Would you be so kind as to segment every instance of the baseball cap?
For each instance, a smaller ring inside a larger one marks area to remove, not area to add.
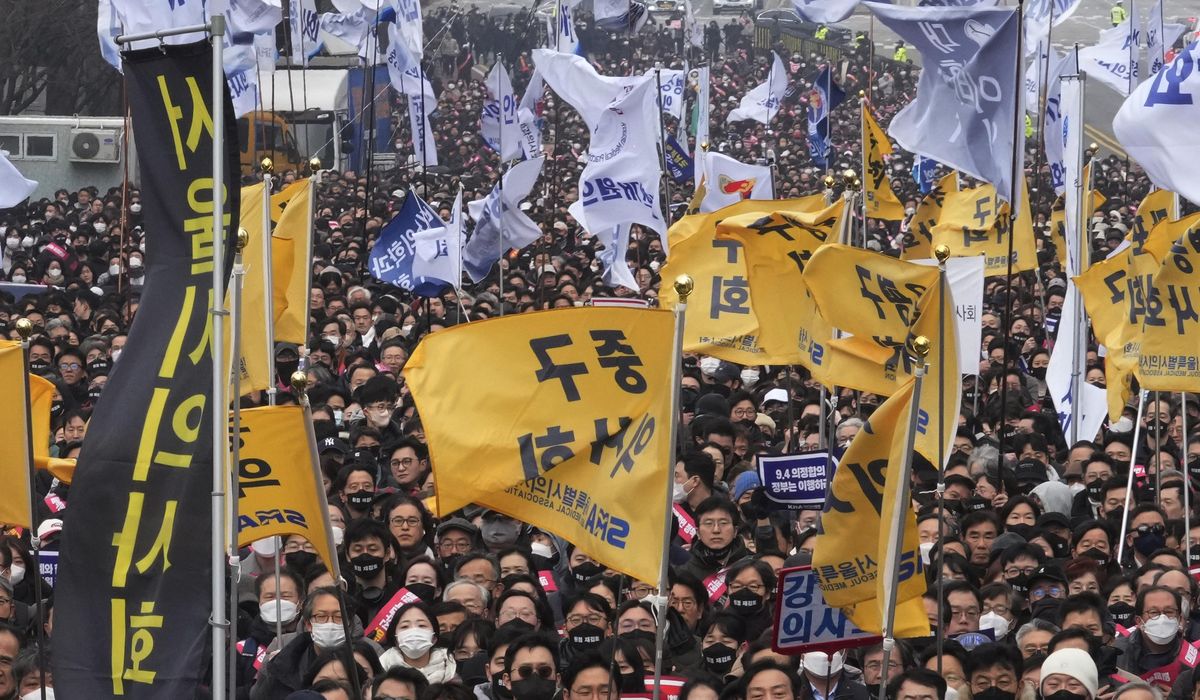
[[[436,532],[436,537],[440,538],[446,533],[450,531],[457,530],[464,532],[473,537],[478,533],[478,528],[466,519],[458,517],[453,517],[438,525]]]
[[[351,450],[348,444],[341,439],[335,436],[330,436],[324,438],[319,441],[318,450],[319,454],[324,454],[328,452],[336,452],[343,456],[350,454]]]

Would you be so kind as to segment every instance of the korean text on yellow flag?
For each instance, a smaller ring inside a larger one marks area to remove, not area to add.
[[[901,260],[911,260],[932,259],[933,255],[931,242],[934,228],[940,219],[947,193],[955,193],[959,190],[957,174],[952,171],[939,180],[918,205],[908,225],[908,230],[904,238],[905,244],[901,254]]]
[[[887,172],[887,163],[884,156],[892,154],[892,146],[883,130],[877,123],[868,103],[864,100],[861,110],[862,114],[863,145],[866,170],[864,193],[866,201],[866,215],[871,218],[895,221],[904,220],[904,207],[893,192]]]
[[[826,601],[831,605],[843,608],[854,623],[864,631],[880,633],[882,629],[884,586],[891,585],[883,565],[894,518],[895,495],[907,451],[906,431],[913,395],[913,383],[909,382],[881,404],[854,438],[840,461],[831,484],[813,554],[812,565]],[[904,543],[899,560],[899,582],[895,637],[928,636],[929,624],[920,602],[926,589],[916,530],[915,515],[909,507],[902,515],[905,530]]]
[[[992,184],[947,194],[938,223],[933,229],[931,243],[933,247],[943,244],[949,246],[952,255],[960,257],[983,254],[985,258],[985,275],[1007,274],[1008,270],[1009,227],[1008,202],[1001,203]],[[1027,187],[1023,180],[1020,210],[1013,224],[1014,230],[1012,272],[1037,270],[1036,249]]]
[[[1200,327],[1200,213],[1187,217],[1192,223],[1176,241],[1163,260],[1149,287],[1142,322],[1142,338],[1135,372],[1142,390],[1200,392],[1200,345],[1196,344]]]
[[[660,273],[663,279],[672,279],[679,274],[688,274],[693,278],[695,286],[688,305],[683,349],[746,365],[769,364],[786,364],[795,354],[795,341],[778,348],[765,347],[760,340],[760,322],[751,303],[748,274],[741,244],[736,241],[716,239],[716,223],[728,217],[750,214],[766,216],[774,212],[805,213],[812,207],[804,198],[795,200],[747,200],[710,213],[686,216],[670,227],[669,234],[671,253]],[[663,308],[674,308],[679,299],[669,283],[661,288],[660,300]]]
[[[301,344],[307,343],[307,324],[309,312],[310,271],[308,253],[312,245],[312,178],[306,178],[292,184],[271,198],[273,217],[278,212],[277,224],[271,238],[273,276],[272,281],[273,308],[275,323],[275,341]]]
[[[525,314],[462,325],[427,336],[415,350],[404,371],[421,417],[431,454],[439,516],[476,502],[565,538],[597,561],[642,581],[653,582],[659,575],[670,463],[671,389],[668,378],[673,358],[673,315],[667,311],[584,307]],[[478,360],[482,357],[503,357],[503,370]]]
[[[839,244],[827,244],[815,252],[805,269],[804,279],[822,320],[852,335],[831,340],[818,353],[822,358],[813,374],[821,381],[889,396],[912,375],[904,349],[918,316],[919,301],[938,281],[939,269],[898,260],[873,252]]]
[[[1175,207],[1175,193],[1168,190],[1157,189],[1151,192],[1140,203],[1125,239],[1130,241],[1139,254],[1146,244],[1150,234],[1158,224],[1171,218],[1171,214]],[[1167,241],[1157,253],[1156,257],[1161,260],[1174,241]]]
[[[774,349],[775,362],[811,364],[811,343],[798,342],[797,338],[815,334],[822,343],[832,335],[829,328],[818,329],[815,308],[804,284],[803,273],[806,264],[816,250],[834,235],[845,206],[840,200],[827,205],[822,194],[805,198],[811,210],[804,213],[775,212],[765,215],[749,213],[723,219],[717,226],[717,240],[734,240],[741,244],[748,276],[752,304],[760,324],[760,342],[765,347]]]
[[[30,374],[30,404],[31,412],[30,419],[33,441],[33,456],[37,468],[46,470],[61,481],[68,484],[73,482],[76,458],[51,457],[49,453],[51,430],[51,410],[54,396],[58,388],[49,381],[39,376]]]
[[[320,473],[312,424],[303,406],[287,405],[242,410],[238,470],[238,544],[243,547],[266,537],[296,534],[309,540],[320,557],[333,572],[337,564]]]
[[[30,469],[27,436],[34,427],[26,410],[25,384],[29,376],[26,369],[23,350],[19,341],[0,341],[0,386],[5,394],[0,402],[0,424],[5,427],[6,438],[0,442],[0,482],[5,484],[0,497],[0,524],[32,527],[30,484]]]

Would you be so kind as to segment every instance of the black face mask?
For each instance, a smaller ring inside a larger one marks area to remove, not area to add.
[[[491,681],[492,696],[501,700],[512,700],[513,696],[511,690],[504,685],[501,681],[500,675],[498,673]]]
[[[378,556],[367,553],[363,553],[350,560],[350,564],[352,569],[356,575],[364,579],[371,578],[378,574],[383,568],[384,562],[383,558]]]
[[[423,583],[411,583],[404,587],[426,603],[431,603],[436,601],[436,590],[434,586]]]
[[[280,378],[286,380],[290,380],[291,375],[299,368],[299,360],[285,361],[281,361],[277,360],[275,364],[277,373]]]
[[[1046,377],[1047,367],[1034,367],[1030,369],[1030,375],[1039,380],[1044,381]]]
[[[1013,588],[1014,592],[1024,596],[1028,593],[1028,584],[1029,576],[1025,574],[1021,574],[1017,576],[1005,579],[1008,584]]]
[[[1107,565],[1109,558],[1109,554],[1095,547],[1092,547],[1080,554],[1080,556],[1091,558],[1099,563],[1102,567]]]
[[[50,412],[52,417],[57,418],[61,416],[64,412],[64,405],[61,399],[52,400]]]
[[[1104,479],[1096,478],[1086,484],[1086,490],[1088,498],[1090,501],[1097,504],[1101,502],[1103,494],[1102,488],[1103,490]]]
[[[620,679],[619,688],[622,695],[644,693],[646,690],[644,678],[644,674],[628,673],[630,674],[620,674]]]
[[[464,684],[468,687],[481,683],[486,682],[487,678],[486,671],[488,660],[486,652],[481,651],[474,654],[468,658],[457,662],[457,671]]]
[[[764,601],[762,597],[754,593],[748,589],[744,589],[731,595],[729,599],[729,609],[736,614],[745,617],[755,615],[763,609],[764,605]]]
[[[604,637],[604,633],[602,629],[594,625],[587,623],[583,623],[571,629],[567,634],[568,642],[574,651],[584,651],[596,648],[603,642]]]
[[[551,679],[545,679],[536,675],[511,682],[513,699],[518,700],[553,700],[557,689],[557,683]]]
[[[1004,691],[994,686],[983,691],[971,693],[973,700],[1014,700],[1016,693]]]
[[[1041,700],[1087,700],[1087,696],[1082,694],[1073,693],[1067,690],[1063,689],[1049,695],[1043,695]]]
[[[347,504],[357,510],[362,511],[369,509],[374,499],[375,495],[373,491],[358,491],[347,495],[346,500]]]
[[[102,392],[102,387],[96,386],[98,387],[89,388],[88,393],[88,398],[90,402],[94,405],[98,400]]]
[[[1044,598],[1044,599],[1034,602],[1031,607],[1032,616],[1053,623],[1057,623],[1059,615],[1062,600],[1054,598]]]
[[[736,650],[730,646],[718,643],[710,646],[703,649],[702,653],[707,669],[717,675],[722,676],[728,672],[733,665],[736,654]]]
[[[499,626],[496,630],[507,629],[514,630],[520,633],[526,633],[534,631],[534,627],[532,624],[520,619],[514,619]]]
[[[1027,524],[1017,524],[1013,525],[1006,525],[1006,530],[1020,536],[1028,542],[1034,534],[1035,526]]]
[[[603,569],[600,565],[590,561],[578,564],[570,570],[578,583],[583,583],[595,576],[602,573]]]
[[[315,553],[301,550],[284,554],[284,559],[288,567],[302,573],[307,571],[317,561],[318,557]]]
[[[1151,530],[1137,536],[1133,541],[1134,546],[1137,551],[1144,556],[1149,556],[1159,549],[1165,547],[1165,537],[1163,533]]]
[[[971,497],[961,502],[963,512],[967,513],[984,510],[989,508],[991,504],[990,500],[982,497]]]
[[[36,373],[40,373],[48,368],[50,364],[48,361],[40,359],[31,359],[29,362],[29,366],[32,371]]]
[[[1132,628],[1136,614],[1136,609],[1132,604],[1123,602],[1118,602],[1110,605],[1108,609],[1113,622],[1127,628]]]
[[[644,630],[634,630],[618,634],[619,638],[634,641],[640,640],[648,642],[652,644],[655,642],[655,634],[656,633]]]

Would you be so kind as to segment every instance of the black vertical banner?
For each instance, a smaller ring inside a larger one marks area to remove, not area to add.
[[[147,237],[147,279],[128,342],[92,418],[75,475],[65,521],[55,595],[54,677],[57,694],[69,698],[192,698],[206,671],[210,608],[210,539],[212,351],[209,309],[212,303],[213,240],[213,193],[212,48],[207,42],[126,53],[124,67],[142,181],[141,194]],[[238,209],[237,146],[232,107],[226,90],[225,250],[230,252]]]

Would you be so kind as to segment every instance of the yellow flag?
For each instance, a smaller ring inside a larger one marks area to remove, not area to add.
[[[694,279],[695,287],[688,306],[683,349],[746,365],[769,364],[786,364],[796,351],[794,339],[781,348],[766,347],[760,340],[760,324],[751,302],[747,269],[741,245],[738,241],[717,239],[716,223],[730,217],[747,214],[766,216],[776,212],[804,215],[813,208],[808,197],[790,200],[745,200],[713,212],[685,217],[670,227],[669,234],[671,250],[666,264],[660,271],[663,280],[673,280],[678,274],[688,274]],[[677,298],[672,285],[665,282],[660,291],[660,303],[665,308],[674,308]]]
[[[901,255],[902,260],[933,259],[931,240],[933,229],[940,219],[945,199],[948,193],[957,193],[959,190],[957,174],[952,171],[938,181],[917,207],[909,223],[908,232],[905,238],[905,246]]]
[[[702,174],[700,175],[697,182],[692,199],[690,200],[685,213],[688,216],[696,215],[700,214],[700,207],[707,193],[707,189],[706,182]]]
[[[1174,230],[1185,227],[1163,260],[1159,269],[1146,289],[1147,293],[1142,316],[1142,336],[1135,371],[1140,386],[1143,390],[1200,392],[1200,347],[1197,343],[1197,333],[1200,327],[1200,214],[1193,214],[1178,222]]]
[[[1159,223],[1171,218],[1171,213],[1175,208],[1175,194],[1168,190],[1157,189],[1149,193],[1140,203],[1125,239],[1130,241],[1138,254],[1149,239],[1149,235]],[[1163,247],[1155,252],[1157,258],[1161,260],[1174,241],[1165,241]]]
[[[985,255],[985,275],[1007,274],[1008,268],[1008,202],[1001,203],[993,186],[989,184],[948,194],[943,205],[940,219],[932,232],[931,246],[948,245],[953,256]],[[1013,245],[1013,272],[1030,271],[1038,268],[1027,184],[1022,180],[1021,208],[1014,223],[1016,235]]]
[[[762,347],[772,349],[773,362],[809,365],[811,361],[811,347],[807,352],[797,340],[804,333],[810,335],[817,331],[814,327],[815,306],[809,296],[802,276],[805,265],[817,248],[836,234],[845,203],[837,201],[827,205],[822,194],[805,198],[812,210],[802,214],[779,212],[763,215],[752,213],[725,218],[717,225],[717,240],[735,240],[742,245],[753,307],[760,324],[759,340]],[[829,330],[820,331],[820,341],[829,339]]]
[[[1060,259],[1066,259],[1065,216],[1065,202],[1063,197],[1058,197],[1052,207],[1050,221],[1050,236],[1057,255]],[[1106,202],[1106,198],[1098,191],[1092,189],[1090,199],[1085,199],[1084,225],[1088,224],[1094,212]],[[1084,256],[1082,263],[1086,268],[1089,252],[1089,247],[1085,231],[1085,239],[1081,241],[1080,249]],[[1084,181],[1090,182],[1090,178]],[[1090,164],[1086,167],[1090,169]],[[1089,177],[1085,173],[1085,178]]]
[[[61,481],[68,484],[72,483],[76,462],[75,458],[54,458],[49,456],[49,446],[51,442],[51,410],[54,394],[58,391],[53,383],[39,376],[29,374],[30,390],[31,425],[33,441],[33,456],[37,468],[46,470]]]
[[[273,352],[273,343],[268,340],[267,333],[270,326],[266,317],[264,268],[266,240],[263,228],[263,182],[241,188],[240,227],[248,233],[248,241],[242,253],[244,271],[241,308],[238,317],[241,329],[239,355],[235,360],[232,352],[227,352],[227,357],[236,362],[233,366],[240,373],[241,381],[240,388],[242,395],[258,390],[265,390],[271,386],[272,380],[269,376],[269,354]],[[232,349],[232,314],[224,318],[226,344]],[[231,291],[225,302],[226,311],[232,311],[233,296]],[[236,282],[231,280],[230,288]]]
[[[852,621],[862,630],[877,633],[882,631],[884,587],[891,585],[884,563],[895,517],[896,495],[909,449],[906,432],[914,394],[911,380],[880,405],[855,437],[839,462],[829,489],[825,512],[822,516],[822,532],[817,537],[812,558],[812,566],[826,601],[831,605],[843,608]],[[918,543],[915,514],[909,506],[902,515],[904,538],[899,560],[900,586],[896,592],[897,610],[895,633],[896,637],[929,636],[928,620],[920,603],[926,589]]]
[[[883,156],[892,154],[892,148],[890,142],[873,115],[868,102],[864,99],[861,108],[863,143],[863,151],[865,159],[865,178],[864,195],[866,199],[866,212],[868,217],[885,220],[900,221],[904,219],[904,207],[893,192],[887,172],[887,165]]]
[[[282,209],[279,219],[271,238],[273,276],[272,281],[273,310],[275,322],[275,340],[303,345],[307,342],[307,326],[309,315],[310,266],[308,253],[313,245],[312,228],[313,184],[311,178],[297,181],[272,198],[272,212]]]
[[[1086,272],[1073,279],[1079,289],[1096,337],[1106,348],[1105,368],[1108,405],[1110,420],[1118,420],[1132,394],[1131,382],[1138,360],[1143,328],[1142,323],[1147,311],[1146,299],[1154,284],[1153,279],[1172,244],[1197,221],[1197,214],[1178,221],[1163,221],[1154,227],[1141,246],[1131,246],[1107,259],[1093,264]]]
[[[425,337],[406,364],[405,375],[420,414],[431,453],[439,516],[475,502],[563,537],[601,563],[643,581],[656,581],[661,563],[670,461],[671,387],[665,382],[675,361],[672,313],[639,309],[582,307],[519,315],[462,325]],[[484,357],[504,357],[504,372],[478,360]]]
[[[0,441],[0,482],[5,485],[0,491],[0,523],[32,528],[30,478],[30,469],[27,438],[34,426],[27,412],[25,394],[28,378],[22,346],[19,341],[0,341],[0,383],[5,395],[0,404],[0,424],[5,428],[5,439]]]
[[[338,569],[311,421],[305,408],[296,404],[242,410],[238,473],[238,544],[243,547],[266,537],[296,534],[307,538],[336,579]]]

